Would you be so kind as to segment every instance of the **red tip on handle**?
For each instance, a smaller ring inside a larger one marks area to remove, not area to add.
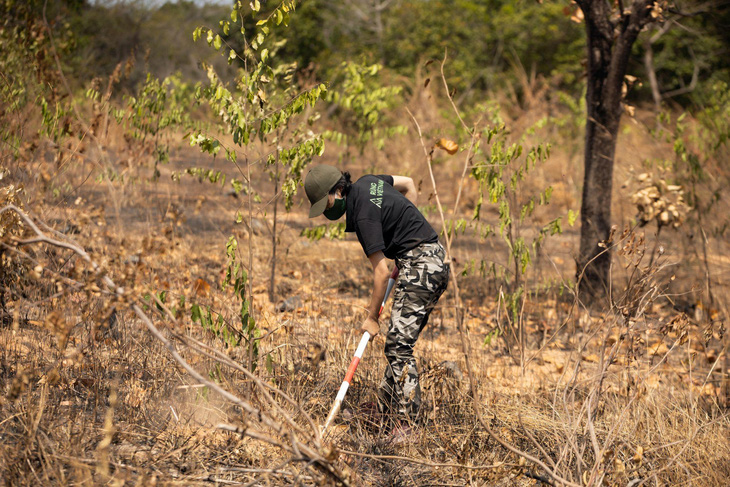
[[[360,361],[360,357],[354,357],[346,373],[344,380],[344,382],[351,383],[351,382],[353,378]]]

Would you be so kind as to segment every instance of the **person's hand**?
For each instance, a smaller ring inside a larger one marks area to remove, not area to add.
[[[377,335],[380,332],[380,328],[378,322],[372,318],[368,317],[364,321],[361,326],[361,331],[366,332],[366,331],[373,337]]]

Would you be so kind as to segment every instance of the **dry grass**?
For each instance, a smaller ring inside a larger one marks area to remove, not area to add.
[[[369,346],[335,428],[320,444],[309,429],[307,416],[322,425],[358,339],[357,324],[368,297],[371,273],[356,241],[311,243],[297,235],[308,224],[301,199],[282,227],[276,303],[269,300],[270,216],[257,206],[258,225],[235,225],[234,216],[246,203],[224,194],[219,187],[188,181],[175,185],[164,176],[156,185],[145,182],[144,169],[137,183],[86,183],[77,194],[84,199],[77,205],[63,205],[52,198],[32,203],[31,213],[85,247],[102,267],[96,272],[67,251],[44,244],[18,247],[7,239],[5,248],[25,265],[11,291],[11,319],[0,331],[0,480],[7,485],[309,485],[334,483],[333,477],[282,448],[216,427],[222,423],[243,427],[258,420],[192,378],[129,309],[131,299],[112,295],[96,285],[104,272],[139,302],[145,294],[166,291],[169,306],[181,298],[211,306],[233,322],[238,304],[230,291],[219,290],[227,236],[237,234],[243,248],[252,245],[254,311],[262,334],[256,374],[261,386],[221,357],[213,358],[183,339],[190,336],[225,354],[235,364],[248,365],[247,347],[230,347],[191,321],[188,308],[174,322],[148,300],[147,314],[176,344],[183,358],[204,376],[285,424],[290,420],[308,434],[300,433],[353,485],[559,485],[543,469],[502,446],[485,427],[522,452],[545,463],[556,477],[576,485],[725,485],[730,474],[730,422],[720,374],[727,348],[723,348],[728,263],[721,260],[722,242],[713,243],[714,285],[721,302],[701,313],[678,311],[679,304],[696,302],[697,267],[679,266],[685,251],[665,241],[667,252],[650,267],[636,256],[652,253],[653,240],[616,256],[615,306],[590,312],[557,285],[573,273],[571,252],[577,242],[571,230],[547,243],[528,281],[533,289],[521,318],[528,337],[522,354],[501,337],[485,344],[485,337],[508,321],[495,299],[501,283],[475,274],[460,277],[480,404],[478,419],[469,393],[467,371],[455,326],[454,306],[447,293],[417,347],[423,381],[424,419],[409,443],[397,445],[372,407],[384,365],[382,336]],[[458,264],[473,258],[505,259],[503,246],[464,237],[454,245]],[[567,153],[559,152],[533,185],[554,181],[575,165]],[[435,169],[448,207],[459,169],[445,163]],[[388,149],[409,159],[406,170],[418,174],[418,152],[411,140]],[[577,189],[562,181],[555,212],[576,206]],[[186,167],[198,156],[181,150],[168,170]],[[301,303],[294,311],[276,312],[275,304],[296,295]],[[266,383],[287,395],[273,395],[278,412],[262,392]],[[29,176],[26,185],[44,195],[53,188],[37,186]],[[262,429],[286,446],[291,438]],[[632,135],[631,144],[641,145],[641,135]],[[40,278],[32,273],[37,264],[43,268]],[[474,196],[467,187],[465,206]],[[81,171],[63,177],[82,179]],[[211,289],[195,285],[202,278]]]

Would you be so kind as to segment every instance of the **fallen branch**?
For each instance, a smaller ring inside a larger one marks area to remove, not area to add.
[[[506,466],[518,466],[501,462],[491,465],[481,465],[473,466],[456,463],[438,463],[425,460],[408,457],[393,455],[381,455],[361,453],[348,450],[338,450],[339,453],[378,460],[395,460],[432,467],[433,468],[456,468],[468,470],[480,470],[493,469]]]

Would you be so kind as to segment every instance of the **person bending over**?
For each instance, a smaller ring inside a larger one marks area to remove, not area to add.
[[[320,215],[334,221],[346,215],[345,231],[355,233],[372,266],[373,274],[373,288],[365,319],[360,328],[374,336],[379,333],[378,315],[390,273],[386,259],[394,259],[400,273],[394,293],[394,299],[384,350],[388,363],[378,391],[378,407],[381,412],[399,421],[412,422],[416,420],[421,403],[421,394],[417,365],[413,353],[413,348],[435,305],[447,287],[450,267],[445,260],[445,250],[438,240],[438,235],[416,207],[417,192],[413,180],[406,176],[366,175],[352,183],[350,174],[328,165],[316,165],[305,176],[305,191],[311,204],[309,217],[314,218]]]

